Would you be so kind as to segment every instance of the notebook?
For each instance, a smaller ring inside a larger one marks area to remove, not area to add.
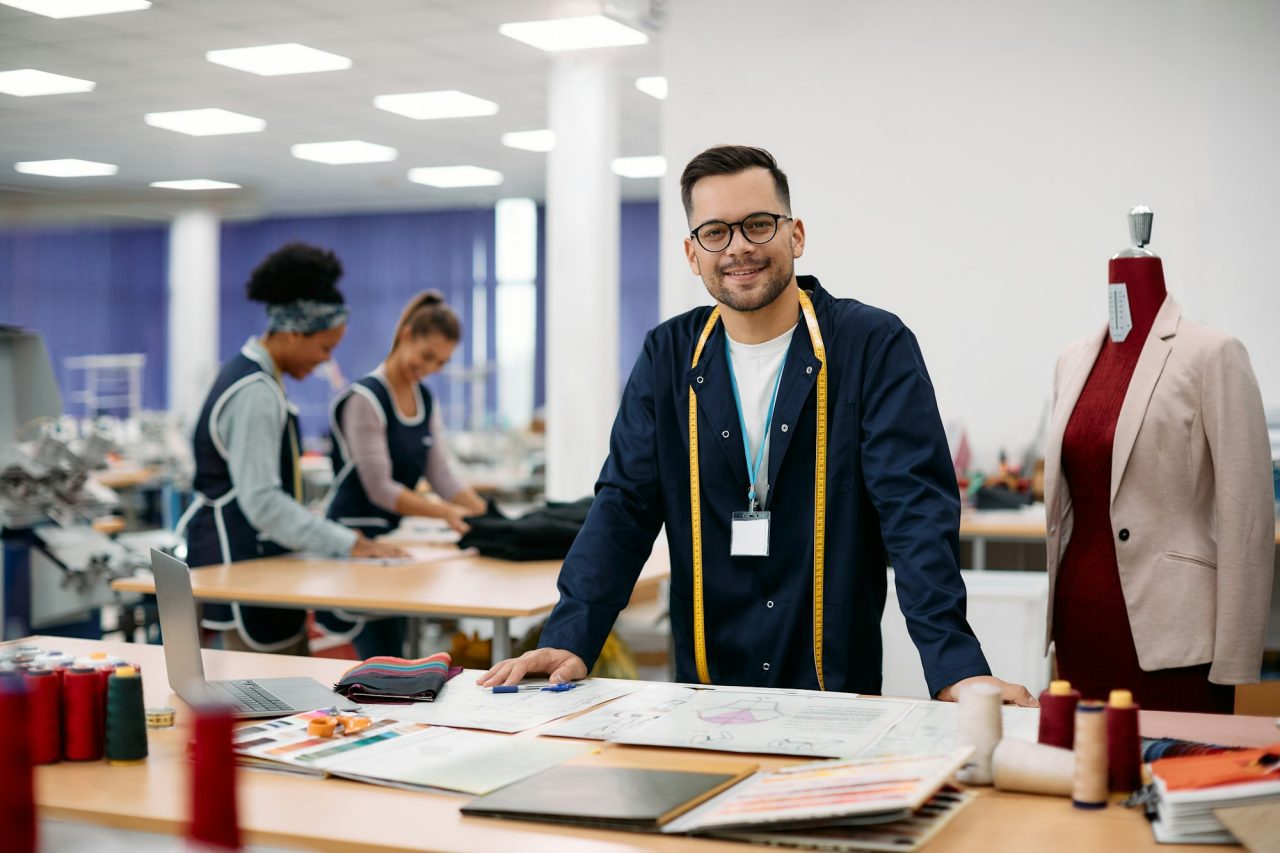
[[[472,801],[461,809],[464,815],[591,826],[626,830],[655,832],[684,812],[749,776],[755,769],[755,765],[737,763],[725,765],[719,769],[678,769],[670,767],[626,766],[587,762],[570,762],[547,770]]]

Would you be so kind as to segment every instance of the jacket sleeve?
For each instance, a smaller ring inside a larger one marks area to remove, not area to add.
[[[1228,339],[1207,355],[1201,393],[1205,432],[1213,461],[1218,553],[1214,655],[1209,677],[1212,682],[1222,684],[1252,683],[1259,680],[1271,595],[1275,549],[1274,499],[1270,444],[1260,392],[1245,347],[1236,339]]]
[[[648,341],[629,378],[611,433],[609,454],[596,485],[596,495],[587,517],[564,562],[558,580],[560,599],[541,633],[539,646],[571,650],[592,669],[619,612],[628,604],[635,582],[649,555],[664,518],[658,476],[652,350]]]
[[[862,461],[866,486],[880,520],[884,543],[895,572],[899,606],[921,659],[931,697],[963,678],[991,673],[979,643],[966,620],[966,591],[958,566],[959,492],[932,385],[913,334],[900,324],[888,332],[884,341],[870,358],[864,378]]]

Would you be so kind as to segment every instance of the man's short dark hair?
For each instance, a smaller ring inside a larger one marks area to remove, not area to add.
[[[768,151],[756,147],[732,145],[723,145],[710,148],[695,156],[686,166],[681,176],[682,201],[687,217],[691,216],[693,186],[702,178],[719,175],[734,175],[756,167],[766,169],[773,178],[778,196],[786,213],[790,213],[789,183],[785,173],[779,168],[775,159]]]

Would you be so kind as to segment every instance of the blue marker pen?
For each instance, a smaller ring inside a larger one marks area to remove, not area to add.
[[[540,691],[541,692],[565,692],[577,687],[579,683],[573,682],[566,682],[549,685],[500,685],[492,688],[493,694],[499,694]]]

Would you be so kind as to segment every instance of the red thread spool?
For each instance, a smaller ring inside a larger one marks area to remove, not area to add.
[[[1139,735],[1139,707],[1133,700],[1131,692],[1127,690],[1112,690],[1106,713],[1109,789],[1114,792],[1131,792],[1141,787],[1141,743]]]
[[[64,677],[64,756],[67,760],[82,761],[100,760],[103,756],[104,706],[101,697],[99,672],[87,667],[76,667],[66,671]]]
[[[4,828],[4,847],[17,853],[33,853],[37,850],[36,812],[34,802],[34,787],[29,715],[29,692],[21,675],[0,676],[0,720],[5,721],[0,727],[0,827]]]
[[[1079,692],[1072,689],[1068,681],[1052,681],[1048,689],[1042,692],[1039,699],[1040,707],[1038,743],[1073,750],[1074,744],[1076,707],[1081,697]]]
[[[197,711],[194,736],[192,774],[190,785],[191,819],[187,836],[191,842],[229,849],[240,849],[241,842],[237,811],[235,778],[236,766],[232,743],[234,715],[231,709],[224,707],[205,707]]]
[[[49,764],[58,762],[62,755],[62,686],[60,677],[50,670],[33,668],[25,673],[24,678],[30,694],[28,706],[32,757],[35,764]]]

